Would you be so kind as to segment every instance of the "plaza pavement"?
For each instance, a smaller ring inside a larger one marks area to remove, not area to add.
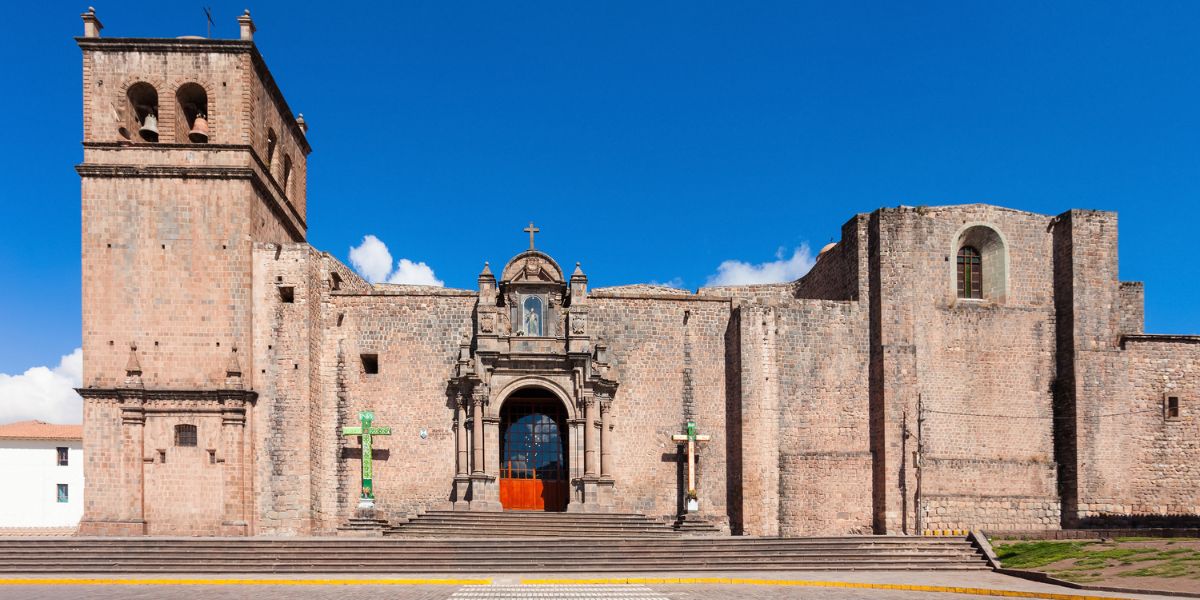
[[[74,578],[51,577],[31,578],[17,585],[12,578],[0,580],[0,599],[43,600],[73,600],[80,598],[103,600],[173,600],[212,599],[301,600],[360,598],[384,600],[511,600],[521,599],[618,600],[689,600],[743,598],[750,600],[793,599],[865,600],[886,599],[976,600],[988,597],[1014,597],[1074,600],[1101,598],[1155,599],[1169,596],[1082,591],[1024,580],[989,572],[763,572],[745,573],[664,573],[648,577],[644,574],[595,578],[587,574],[544,576],[496,575],[469,578],[490,581],[488,585],[466,584],[463,580],[437,576],[384,580],[328,574],[323,576],[246,578],[179,574],[113,578],[102,584],[80,585],[78,581],[104,579],[93,575]],[[212,580],[239,580],[243,583],[212,584]],[[951,593],[953,588],[970,588],[970,593]],[[905,590],[897,586],[913,586],[919,589]]]

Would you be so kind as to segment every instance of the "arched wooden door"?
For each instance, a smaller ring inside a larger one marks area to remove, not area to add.
[[[562,402],[547,393],[532,392],[508,399],[501,408],[500,501],[505,510],[529,510],[564,511],[568,500],[567,446],[566,414]]]

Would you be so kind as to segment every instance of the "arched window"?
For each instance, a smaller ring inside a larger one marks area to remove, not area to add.
[[[289,155],[285,155],[283,165],[282,184],[283,192],[285,197],[290,197],[290,190],[289,186],[292,168],[292,161]]]
[[[176,140],[181,141],[185,140],[195,143],[208,143],[209,137],[207,93],[201,85],[194,83],[186,83],[177,90],[176,96],[178,108],[177,117]]]
[[[181,424],[175,426],[175,446],[184,447],[193,447],[197,446],[197,429],[195,425],[185,424]]]
[[[150,142],[159,142],[158,120],[159,108],[157,91],[151,84],[139,81],[128,88],[127,95],[126,125],[119,130],[122,136],[133,141]]]
[[[950,250],[952,255],[956,256],[956,272],[948,275],[952,278],[949,284],[955,287],[957,299],[985,300],[992,304],[1006,304],[1008,300],[1008,281],[1009,253],[1005,239],[999,230],[987,224],[966,224],[955,237]]]
[[[983,297],[982,291],[983,287],[982,262],[980,251],[971,246],[964,246],[958,250],[957,261],[957,298],[979,299]]]
[[[277,137],[273,129],[268,129],[267,136],[267,143],[265,160],[269,172],[272,172],[277,145]]]

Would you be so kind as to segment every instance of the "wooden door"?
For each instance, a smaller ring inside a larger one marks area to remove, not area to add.
[[[505,403],[502,413],[502,444],[500,482],[500,500],[503,507],[510,510],[537,510],[560,511],[566,508],[568,483],[565,465],[564,438],[565,432],[561,425],[565,420],[565,412],[557,400],[526,401],[513,399]]]

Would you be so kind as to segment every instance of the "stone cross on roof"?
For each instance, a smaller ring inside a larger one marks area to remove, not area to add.
[[[535,233],[541,232],[539,228],[535,227],[532,221],[530,221],[529,226],[522,231],[529,233],[530,239],[530,250],[534,250],[534,237]]]

